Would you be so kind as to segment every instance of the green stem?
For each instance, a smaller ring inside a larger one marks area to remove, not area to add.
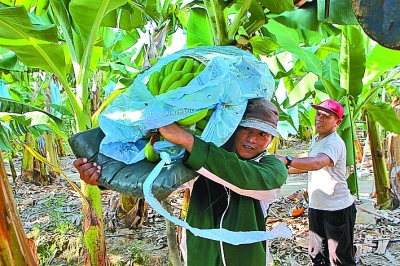
[[[377,86],[368,91],[364,100],[359,102],[361,102],[361,103],[355,107],[354,114],[358,114],[361,113],[361,109],[368,103],[372,103],[376,98],[378,91],[381,87],[382,86]],[[356,118],[358,117],[354,116],[352,122],[354,123]]]
[[[232,23],[229,27],[228,34],[228,39],[231,43],[232,42],[235,40],[235,36],[241,24],[241,22],[242,18],[246,15],[251,4],[252,0],[245,0],[242,4],[240,9],[238,13],[236,15]]]
[[[359,192],[357,174],[357,163],[355,159],[356,157],[356,149],[354,144],[355,142],[355,128],[352,116],[353,116],[353,114],[350,109],[350,102],[348,98],[346,98],[348,109],[349,107],[349,112],[350,120],[351,126],[350,124],[351,135],[353,147],[352,152],[353,150],[354,165],[353,163],[354,175],[355,182],[356,196],[358,200],[359,198]]]
[[[82,89],[82,97],[84,103],[88,99],[87,80],[88,75],[90,66],[91,58],[95,41],[97,37],[97,33],[101,23],[103,17],[106,11],[109,1],[102,1],[98,11],[97,16],[92,27],[92,31],[87,40],[85,49],[83,54],[77,79],[77,88]]]
[[[378,126],[377,122],[375,120],[372,115],[367,112],[367,121],[369,138],[371,150],[371,154],[373,166],[375,187],[377,196],[377,202],[378,206],[385,207],[389,205],[391,200],[390,193],[390,186],[387,169],[382,148]]]
[[[227,21],[225,15],[224,10],[217,0],[204,0],[204,4],[208,14],[213,33],[214,37],[214,42],[216,46],[223,46],[229,44],[229,41],[227,33]]]

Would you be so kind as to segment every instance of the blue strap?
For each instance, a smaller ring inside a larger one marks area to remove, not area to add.
[[[143,187],[146,202],[158,213],[170,221],[191,231],[194,235],[212,240],[225,242],[234,245],[249,244],[276,238],[280,237],[289,238],[292,233],[285,223],[282,223],[277,226],[270,232],[262,231],[254,231],[240,232],[230,231],[222,228],[220,229],[200,229],[191,227],[188,223],[169,214],[154,197],[152,194],[152,184],[165,164],[169,164],[171,161],[169,154],[165,152],[160,153],[161,160],[155,167],[144,182]]]

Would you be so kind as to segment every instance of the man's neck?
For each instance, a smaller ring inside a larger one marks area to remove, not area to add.
[[[317,137],[317,141],[318,141],[330,135],[336,131],[331,131],[333,132],[322,134],[318,133]]]

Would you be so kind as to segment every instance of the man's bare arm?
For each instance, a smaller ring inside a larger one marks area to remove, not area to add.
[[[165,126],[159,128],[158,130],[161,135],[167,140],[172,143],[183,146],[187,151],[191,153],[193,147],[194,141],[194,136],[190,133],[181,128],[180,126],[175,123],[172,123],[172,124]]]
[[[292,162],[291,162],[289,170],[288,169],[289,174],[293,174],[304,173],[310,171],[314,171],[333,164],[333,162],[330,157],[323,153],[320,153],[313,157],[309,157],[293,158]],[[275,155],[280,160],[285,164],[289,163],[285,157],[279,155]]]

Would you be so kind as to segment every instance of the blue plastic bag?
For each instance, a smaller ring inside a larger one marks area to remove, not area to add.
[[[232,46],[214,47],[206,46],[183,50],[160,59],[155,65],[143,73],[138,75],[133,84],[125,92],[118,96],[112,102],[99,117],[100,127],[105,134],[100,146],[100,153],[128,164],[134,163],[144,159],[142,151],[143,145],[141,141],[148,131],[167,125],[204,109],[214,109],[214,112],[200,138],[220,146],[226,142],[236,129],[242,117],[247,105],[247,100],[264,97],[270,100],[274,89],[274,80],[268,69],[267,64],[260,62],[250,53]],[[154,96],[149,92],[146,85],[150,75],[155,71],[159,71],[165,64],[184,56],[192,57],[204,63],[207,67],[185,87]]]

